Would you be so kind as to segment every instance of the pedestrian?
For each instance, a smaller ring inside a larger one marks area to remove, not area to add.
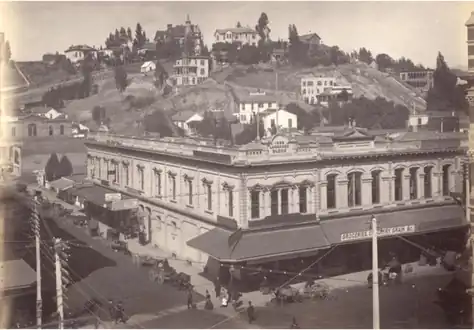
[[[210,300],[211,298],[211,296],[208,290],[206,288],[205,296],[206,300]]]
[[[300,329],[300,328],[297,322],[295,317],[293,317],[291,327],[289,328],[294,329]]]
[[[247,312],[249,324],[251,324],[255,319],[255,313],[254,306],[253,306],[251,301],[249,301],[248,304]]]
[[[216,296],[216,298],[219,298],[221,294],[221,286],[219,277],[217,277],[214,283],[215,292]]]
[[[212,302],[211,299],[210,294],[207,298],[206,296],[205,309],[208,310],[213,310],[214,307]]]
[[[108,303],[108,308],[110,319],[112,321],[116,319],[116,309],[113,303],[113,300],[109,300]]]
[[[119,323],[119,322],[123,323],[127,323],[126,322],[125,316],[124,309],[123,305],[121,301],[119,301],[116,306],[116,319],[115,323]]]
[[[194,308],[193,307],[193,299],[192,290],[189,289],[188,291],[187,298],[187,305],[188,309]]]

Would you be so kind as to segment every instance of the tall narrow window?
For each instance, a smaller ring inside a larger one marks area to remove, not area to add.
[[[272,190],[271,193],[271,215],[278,215],[278,190]]]
[[[95,177],[95,160],[92,156],[89,160],[89,166],[90,164],[89,173],[90,177],[93,178]]]
[[[60,125],[60,135],[64,135],[64,125]]]
[[[336,208],[336,179],[337,175],[335,174],[331,174],[327,176],[327,207],[328,209],[332,209]]]
[[[303,214],[306,213],[307,213],[307,187],[303,186],[304,187],[299,187],[299,212]]]
[[[16,127],[12,127],[11,130],[11,136],[14,137],[16,136]]]
[[[171,196],[173,201],[176,201],[176,194],[177,196],[176,187],[176,177],[173,175],[169,175],[169,177],[171,184]]]
[[[442,188],[443,196],[447,196],[450,194],[451,188],[450,183],[451,185],[450,178],[450,171],[451,165],[447,164],[449,165],[444,165],[442,169]]]
[[[410,173],[410,177],[409,181],[410,185],[410,199],[413,200],[417,199],[418,197],[418,168],[410,168],[409,173]]]
[[[233,191],[234,190],[230,189],[228,191],[228,209],[229,217],[233,218],[233,210],[234,206],[233,195]]]
[[[117,184],[119,184],[119,166],[118,162],[114,162],[113,164],[114,170],[114,182]]]
[[[207,184],[206,186],[207,194],[207,207],[210,212],[212,209],[212,186],[211,184]]]
[[[123,164],[123,166],[124,182],[126,186],[129,186],[130,182],[129,181],[129,165],[127,164]]]
[[[403,198],[403,175],[404,169],[396,169],[395,172],[395,201],[401,201]]]
[[[377,170],[372,172],[372,204],[379,204],[380,202],[380,183],[381,171],[379,170]]]
[[[351,207],[357,206],[361,205],[361,179],[362,173],[358,172],[353,172],[348,175],[348,206]]]
[[[154,193],[156,197],[161,197],[162,195],[162,186],[161,171],[159,170],[155,170],[154,173]]]
[[[99,180],[102,179],[102,159],[98,158],[97,159],[97,177]]]
[[[144,168],[142,167],[138,167],[137,173],[138,175],[138,186],[141,191],[144,191],[144,184],[145,186],[144,179]]]
[[[49,126],[49,135],[52,136],[54,135],[54,131],[52,126]]]
[[[260,218],[260,191],[253,190],[250,194],[251,204],[251,217],[252,219],[256,219]]]
[[[424,197],[427,198],[431,198],[432,196],[432,166],[429,166],[424,168]]]
[[[288,214],[289,210],[289,191],[286,187],[285,189],[281,189],[280,193],[281,201],[281,214]]]
[[[187,180],[188,190],[188,205],[193,205],[193,183],[191,179],[189,179]]]

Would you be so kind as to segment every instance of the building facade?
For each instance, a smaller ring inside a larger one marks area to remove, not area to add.
[[[191,57],[184,57],[177,60],[174,66],[174,73],[171,78],[173,79],[175,85],[180,86],[196,85],[201,83],[205,81],[209,76],[209,57],[201,56],[193,56]]]
[[[234,116],[243,124],[247,124],[251,123],[256,115],[262,113],[266,111],[275,111],[279,109],[278,101],[276,96],[262,91],[251,92],[245,91],[241,91],[233,90],[234,102]]]
[[[209,259],[232,263],[290,259],[300,254],[313,255],[333,244],[364,239],[363,233],[368,230],[367,221],[372,214],[379,218],[389,237],[392,232],[415,234],[461,227],[463,213],[453,201],[452,192],[463,192],[463,167],[467,137],[460,133],[445,133],[441,140],[438,133],[422,132],[372,135],[365,130],[349,127],[340,133],[307,135],[291,134],[277,135],[241,147],[221,146],[192,139],[140,139],[120,136],[98,135],[87,140],[87,175],[97,184],[137,199],[150,243],[190,261],[204,263]],[[231,243],[236,232],[241,232],[237,242]]]
[[[154,41],[159,44],[163,45],[163,44],[172,42],[177,44],[182,51],[187,51],[188,55],[200,55],[202,50],[203,44],[203,37],[200,29],[198,25],[191,22],[189,15],[187,15],[186,21],[184,25],[179,25],[173,26],[172,24],[168,24],[166,30],[158,30],[155,35]],[[193,45],[193,49],[185,49],[186,43],[185,44],[186,39],[191,40]]]
[[[400,77],[402,81],[412,86],[425,92],[432,88],[434,84],[434,80],[433,75],[434,71],[430,70],[425,71],[405,72],[400,72]]]
[[[97,50],[89,46],[85,45],[75,45],[68,47],[68,49],[64,51],[66,58],[70,60],[71,63],[76,64],[83,60],[90,54],[95,59],[97,59]]]
[[[256,46],[260,38],[257,32],[253,29],[249,27],[234,27],[236,28],[217,29],[214,34],[215,39],[215,43],[239,43],[242,45],[249,45]]]
[[[282,109],[276,110],[268,110],[262,113],[262,119],[265,132],[266,136],[272,135],[272,129],[278,130],[283,129],[289,131],[297,129],[298,122],[298,118],[296,114],[294,114]]]
[[[307,76],[301,78],[301,95],[304,101],[309,104],[316,104],[320,103],[326,106],[330,99],[336,98],[342,91],[347,91],[348,97],[352,97],[353,92],[351,84],[346,84],[342,85],[337,83],[336,77],[316,76]]]

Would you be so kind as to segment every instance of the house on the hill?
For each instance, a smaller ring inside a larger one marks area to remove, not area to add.
[[[310,45],[309,46],[310,49],[314,47],[318,46],[322,44],[322,40],[318,34],[316,33],[310,33],[308,34],[307,34],[299,36],[299,40],[304,44]]]
[[[140,69],[140,72],[144,74],[145,74],[149,72],[153,72],[156,68],[156,64],[152,61],[146,61],[148,62],[143,63]]]
[[[279,110],[272,109],[268,109],[261,114],[265,132],[266,135],[271,134],[273,129],[279,131],[283,129],[290,130],[297,129],[297,121],[298,119],[296,115],[287,111],[283,109],[277,109]]]
[[[193,133],[193,123],[201,122],[204,118],[202,114],[189,110],[185,110],[178,113],[174,115],[171,119],[174,124],[184,130],[184,132],[188,135],[192,133]]]
[[[161,44],[169,43],[173,42],[177,44],[184,51],[185,41],[188,38],[194,41],[194,54],[198,55],[201,54],[203,43],[202,34],[200,29],[197,24],[192,24],[188,14],[186,21],[184,25],[179,25],[173,26],[172,24],[168,24],[166,30],[158,30],[155,35],[154,41]]]
[[[156,57],[156,53],[157,47],[156,43],[152,42],[147,42],[137,51],[138,55],[146,59],[152,59]]]
[[[243,124],[250,124],[256,115],[262,113],[267,110],[278,110],[278,102],[276,96],[259,90],[255,92],[250,92],[242,90],[238,90],[234,89],[233,91],[235,104],[234,105],[234,116]]]
[[[253,29],[249,27],[236,27],[232,28],[217,29],[214,34],[215,40],[215,44],[220,42],[225,43],[233,43],[237,42],[241,45],[251,45],[256,46],[260,38],[257,32]]]
[[[90,54],[95,59],[97,59],[97,50],[94,48],[87,45],[72,45],[66,50],[64,52],[66,56],[71,62],[71,63],[76,64],[83,60]]]
[[[171,78],[174,82],[175,85],[180,86],[196,85],[201,83],[205,81],[209,76],[209,57],[203,56],[193,56],[189,57],[185,57],[178,59],[175,63],[174,68],[174,72]]]
[[[59,119],[57,118],[67,119],[68,115],[64,113],[53,108],[45,107],[35,107],[31,109],[30,108],[30,113],[33,114],[46,118],[51,119]]]
[[[407,123],[407,128],[411,131],[415,132],[429,130],[427,131],[448,132],[455,132],[464,131],[469,129],[469,120],[467,115],[455,112],[456,111],[411,111]]]
[[[425,92],[434,86],[434,76],[433,78],[434,70],[425,70],[427,71],[404,72],[400,72],[400,79],[404,82],[412,86],[413,87]]]

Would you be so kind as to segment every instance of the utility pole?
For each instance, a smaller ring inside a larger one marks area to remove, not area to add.
[[[35,237],[36,259],[36,284],[37,288],[36,303],[36,310],[37,328],[40,329],[42,328],[42,303],[41,272],[41,249],[40,241],[41,243],[40,230],[40,223],[38,211],[37,207],[39,206],[38,196],[35,196],[33,200],[33,205],[31,217],[31,222],[33,233]]]
[[[56,238],[54,243],[55,257],[55,264],[56,286],[56,292],[57,312],[59,320],[58,321],[59,329],[64,329],[64,318],[63,297],[63,293],[62,272],[62,268],[60,255],[61,251],[61,245],[62,243],[60,238]]]
[[[373,283],[372,287],[373,301],[373,329],[379,330],[380,328],[379,300],[379,279],[378,258],[378,254],[377,221],[374,215],[371,219],[372,241],[372,279]]]

